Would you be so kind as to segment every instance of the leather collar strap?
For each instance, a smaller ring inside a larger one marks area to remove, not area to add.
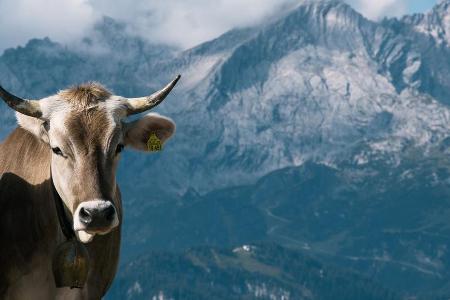
[[[52,178],[51,180],[52,190],[56,208],[58,218],[61,229],[66,238],[69,240],[73,239],[75,236],[71,222],[67,219],[66,214],[64,207],[63,201],[59,195],[55,187]]]

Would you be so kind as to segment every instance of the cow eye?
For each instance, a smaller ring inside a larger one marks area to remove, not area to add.
[[[63,156],[63,154],[60,148],[59,147],[55,147],[53,148],[52,149],[53,153],[57,154],[55,155]]]
[[[116,154],[118,154],[122,152],[124,148],[124,145],[122,144],[118,144],[116,150]]]

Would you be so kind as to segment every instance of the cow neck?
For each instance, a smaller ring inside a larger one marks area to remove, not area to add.
[[[66,213],[64,207],[63,201],[59,195],[59,194],[56,189],[52,178],[51,179],[52,191],[59,223],[62,231],[65,237],[69,240],[73,239],[75,236],[71,222],[70,222],[66,216]]]

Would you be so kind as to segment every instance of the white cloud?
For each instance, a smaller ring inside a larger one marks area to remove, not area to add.
[[[0,52],[6,48],[25,44],[30,38],[40,38],[48,36],[53,40],[64,43],[75,40],[87,32],[100,16],[105,15],[127,22],[134,32],[152,41],[167,43],[187,48],[216,37],[232,28],[256,24],[271,17],[284,7],[297,4],[304,0],[132,0],[0,0],[0,10],[2,14],[0,21]],[[383,16],[401,15],[407,12],[407,0],[345,0],[370,19],[377,19]]]
[[[284,4],[298,2],[291,0],[174,0],[169,1],[159,0],[150,1],[142,0],[135,0],[131,8],[128,0],[116,0],[114,7],[109,0],[92,0],[93,7],[114,18],[124,20],[133,25],[139,34],[147,37],[152,40],[173,44],[186,48],[194,46],[200,43],[213,38],[235,27],[245,26],[254,24],[269,17],[279,10]]]
[[[54,40],[62,42],[67,42],[79,37],[96,21],[96,15],[91,5],[84,0],[0,0],[0,7],[1,14],[0,21],[0,51],[6,48],[25,44],[30,38],[42,38],[47,36]]]
[[[408,5],[407,0],[348,0],[349,4],[350,4],[358,11],[368,18],[373,20],[377,20],[383,17],[388,16],[388,17],[401,16],[408,12]]]
[[[0,11],[5,12],[0,19],[0,52],[6,48],[25,44],[30,38],[41,38],[47,36],[56,41],[65,43],[82,36],[101,15],[107,15],[119,20],[127,21],[136,33],[153,41],[167,43],[187,48],[213,38],[235,27],[251,25],[271,16],[275,12],[288,2],[293,3],[297,0],[166,0],[117,0],[113,1],[107,0],[0,0]]]
[[[62,42],[67,42],[81,36],[92,24],[96,19],[96,14],[91,6],[87,1],[79,0],[0,0],[0,10],[1,14],[0,23],[0,52],[6,48],[25,44],[30,38],[42,38],[47,36],[54,40]]]

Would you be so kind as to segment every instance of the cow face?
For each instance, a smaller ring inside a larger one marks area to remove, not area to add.
[[[22,127],[35,135],[48,145],[51,156],[51,172],[52,180],[58,193],[65,204],[67,213],[73,220],[73,228],[80,242],[90,242],[96,234],[107,234],[120,224],[120,198],[117,194],[116,178],[115,174],[120,154],[126,146],[148,152],[147,142],[150,136],[156,136],[163,144],[171,137],[175,130],[175,124],[169,119],[154,113],[150,113],[133,122],[126,122],[125,118],[130,114],[130,104],[129,99],[112,95],[98,84],[87,84],[70,89],[39,101],[39,109],[43,115],[38,117],[17,113],[18,122]],[[144,99],[139,98],[140,105]]]

